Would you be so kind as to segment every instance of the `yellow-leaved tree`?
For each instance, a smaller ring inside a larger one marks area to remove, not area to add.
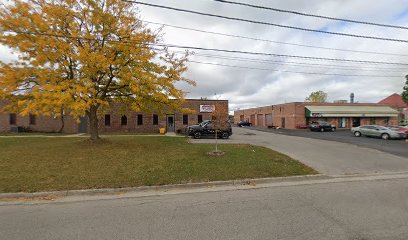
[[[0,98],[6,99],[9,104],[5,109],[16,111],[25,114],[31,113],[49,115],[61,112],[62,106],[66,113],[78,118],[86,115],[89,119],[91,139],[98,140],[98,114],[104,108],[109,107],[112,103],[119,102],[136,111],[160,111],[163,107],[181,110],[180,105],[185,93],[175,86],[178,81],[194,85],[193,81],[186,79],[181,75],[186,71],[187,53],[179,56],[170,53],[166,48],[158,47],[157,44],[160,40],[160,32],[153,32],[140,21],[136,9],[129,3],[119,0],[15,0],[0,6],[0,43],[14,50],[19,56],[18,60],[10,63],[0,62]]]

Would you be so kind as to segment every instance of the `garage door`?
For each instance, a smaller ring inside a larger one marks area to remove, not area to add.
[[[264,121],[263,114],[258,114],[257,117],[257,126],[262,126],[260,127],[264,126]]]
[[[250,123],[254,125],[255,125],[255,115],[251,115],[250,118]]]
[[[268,126],[273,126],[272,118],[272,114],[266,114],[265,117],[265,125]]]

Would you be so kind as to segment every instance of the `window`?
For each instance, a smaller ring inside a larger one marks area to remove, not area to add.
[[[188,116],[189,115],[185,114],[183,116],[183,125],[188,125]]]
[[[204,120],[203,119],[202,115],[198,115],[198,123],[200,123]]]
[[[375,125],[376,123],[376,119],[374,118],[370,118],[370,123],[371,125]]]
[[[143,125],[143,115],[142,114],[138,114],[137,117],[137,125]]]
[[[384,121],[384,125],[388,125],[389,123],[389,118],[386,118]]]
[[[126,126],[127,124],[127,116],[125,115],[124,114],[121,118],[121,124],[122,126]]]
[[[12,125],[16,125],[16,114],[14,113],[10,113],[9,118],[9,124]]]
[[[110,126],[111,125],[110,118],[110,114],[106,114],[105,117],[105,126]]]
[[[154,114],[153,117],[153,125],[158,125],[158,115]]]
[[[35,125],[36,123],[36,116],[32,114],[29,114],[29,124],[31,125]]]

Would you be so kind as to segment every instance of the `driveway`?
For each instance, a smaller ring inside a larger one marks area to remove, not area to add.
[[[233,143],[250,144],[262,146],[281,152],[307,165],[312,167],[323,174],[331,176],[344,175],[363,174],[386,173],[408,171],[408,158],[399,156],[384,152],[375,149],[358,146],[352,144],[339,142],[278,134],[254,130],[246,128],[241,128],[233,127],[233,134],[229,140],[219,140],[220,143]],[[194,143],[214,143],[215,139],[198,139],[200,140],[190,139]]]

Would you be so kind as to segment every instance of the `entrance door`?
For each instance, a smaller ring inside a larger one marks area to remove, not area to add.
[[[166,116],[167,118],[167,132],[174,132],[175,130],[175,119],[174,115],[168,115]]]
[[[339,121],[338,125],[340,129],[341,128],[345,128],[346,126],[346,118],[343,117],[338,119]]]
[[[88,123],[88,117],[84,116],[86,117],[81,117],[80,120],[80,122],[78,126],[78,133],[87,133]]]
[[[356,127],[360,126],[360,118],[352,118],[352,127]]]
[[[281,127],[284,128],[285,128],[285,118],[281,118]]]

